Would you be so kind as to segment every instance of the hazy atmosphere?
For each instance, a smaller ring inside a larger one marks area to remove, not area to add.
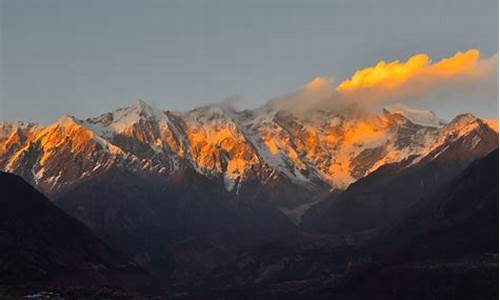
[[[363,0],[269,0],[263,1],[209,0],[0,0],[0,299],[117,300],[248,300],[346,300],[499,299],[499,107],[498,0]]]
[[[230,97],[238,99],[235,105],[239,108],[255,108],[272,98],[288,95],[319,76],[337,84],[350,78],[355,71],[377,64],[381,60],[406,62],[413,54],[426,53],[431,63],[471,49],[478,49],[482,60],[488,58],[495,67],[488,72],[488,78],[469,84],[434,88],[417,96],[397,100],[419,108],[432,109],[440,117],[450,119],[460,112],[469,111],[484,117],[497,118],[497,86],[498,60],[494,57],[498,51],[498,0],[458,1],[243,1],[37,1],[1,0],[1,71],[0,118],[4,120],[22,120],[48,123],[67,113],[84,118],[130,104],[139,97],[162,109],[183,111]]]

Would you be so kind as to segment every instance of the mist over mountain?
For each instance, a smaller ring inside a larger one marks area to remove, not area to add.
[[[90,228],[101,239],[156,276],[169,293],[188,288],[195,282],[205,282],[222,266],[238,261],[243,253],[253,253],[262,247],[283,244],[287,252],[301,251],[302,247],[352,247],[352,242],[370,239],[371,233],[393,223],[411,207],[455,177],[473,161],[486,155],[498,146],[498,127],[493,121],[481,119],[471,114],[463,114],[446,123],[431,111],[414,109],[400,104],[389,105],[376,114],[354,107],[339,110],[312,110],[305,114],[277,106],[273,102],[253,110],[238,111],[226,103],[201,107],[184,113],[164,111],[139,100],[132,105],[83,120],[67,115],[47,126],[23,122],[3,122],[0,126],[0,166],[2,170],[19,175],[49,197],[55,204]],[[328,272],[344,268],[343,262],[334,260]]]
[[[49,126],[19,122],[2,123],[2,169],[21,174],[49,194],[68,189],[71,185],[115,166],[162,176],[178,170],[190,169],[203,176],[223,181],[225,190],[234,194],[248,182],[255,180],[264,181],[277,178],[311,191],[325,187],[344,189],[353,182],[387,163],[398,162],[413,155],[416,162],[437,148],[470,132],[476,127],[486,125],[493,133],[498,127],[489,120],[483,120],[469,114],[447,123],[437,117],[430,111],[416,110],[402,105],[387,106],[381,113],[371,114],[353,108],[342,112],[323,110],[314,111],[305,116],[278,109],[269,104],[252,111],[237,111],[224,104],[201,107],[185,113],[178,114],[154,108],[143,101],[139,100],[133,105],[81,121],[67,114]],[[62,168],[63,161],[74,158],[70,163],[74,168]]]
[[[109,0],[66,1],[0,0],[0,300],[400,300],[499,300],[499,73],[497,0],[343,1],[135,1]]]
[[[0,122],[0,170],[13,174],[2,174],[2,190],[7,197],[1,242],[5,250],[2,259],[6,289],[22,296],[26,289],[10,286],[29,284],[63,297],[76,287],[79,298],[91,291],[97,298],[121,293],[128,300],[141,287],[141,292],[182,299],[232,299],[244,296],[261,299],[362,298],[375,293],[380,299],[447,297],[464,288],[464,295],[490,298],[495,295],[490,286],[499,262],[493,227],[498,220],[494,196],[495,181],[481,173],[495,171],[490,167],[498,147],[498,120],[482,119],[466,111],[447,121],[430,110],[404,105],[447,89],[453,96],[463,86],[483,84],[491,79],[498,67],[498,57],[481,58],[478,50],[472,49],[435,62],[423,53],[402,61],[381,62],[356,72],[341,83],[321,76],[290,93],[254,109],[236,110],[233,98],[180,113],[154,107],[143,100],[83,120],[67,113],[48,125],[20,121]],[[475,239],[473,231],[484,233],[484,239]],[[469,285],[461,283],[469,276],[474,277]],[[426,287],[432,280],[439,280],[435,287]],[[415,290],[406,281],[416,279]]]

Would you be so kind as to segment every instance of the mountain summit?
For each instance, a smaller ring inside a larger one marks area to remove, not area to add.
[[[439,119],[432,111],[428,110],[420,110],[409,107],[401,104],[394,104],[384,107],[384,112],[391,114],[400,114],[407,119],[413,123],[417,125],[425,126],[430,127],[441,127],[446,123]]]
[[[489,121],[480,119],[470,114],[459,116],[449,123],[442,122],[432,111],[418,110],[399,104],[385,107],[381,114],[357,114],[322,111],[312,112],[309,116],[297,115],[287,111],[259,109],[239,112],[216,105],[201,107],[185,113],[173,113],[155,108],[140,99],[135,104],[82,121],[68,115],[48,126],[6,123],[0,123],[0,169],[18,174],[50,195],[75,186],[80,182],[113,168],[163,176],[182,170],[188,169],[214,180],[219,180],[227,191],[245,197],[239,192],[258,187],[268,194],[266,186],[277,185],[284,191],[296,190],[286,200],[281,199],[278,206],[288,210],[316,200],[306,195],[312,191],[323,191],[336,188],[342,189],[386,164],[409,159],[417,161],[435,149],[442,147],[479,127],[491,135],[497,135]],[[473,141],[477,144],[481,142],[479,136]]]
[[[368,114],[353,110],[344,111],[316,110],[304,115],[266,105],[255,110],[237,111],[225,105],[209,105],[181,113],[159,110],[141,100],[132,105],[85,120],[67,116],[47,126],[21,122],[0,123],[0,170],[18,174],[45,194],[60,208],[86,225],[113,248],[126,252],[137,264],[174,282],[191,279],[235,258],[240,253],[270,242],[290,238],[301,228],[311,228],[326,232],[368,230],[395,218],[410,205],[416,202],[422,193],[438,186],[456,174],[471,161],[485,155],[498,147],[498,134],[487,121],[470,114],[459,115],[448,123],[443,123],[433,113],[400,106],[392,106],[377,114]],[[395,188],[402,201],[393,198]],[[345,190],[337,200],[338,190]]]

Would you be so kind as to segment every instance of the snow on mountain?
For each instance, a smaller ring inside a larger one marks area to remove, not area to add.
[[[169,172],[179,169],[181,164],[189,155],[189,148],[184,131],[184,125],[180,117],[175,115],[170,112],[161,110],[151,106],[142,100],[138,100],[133,105],[115,110],[96,117],[88,119],[82,122],[86,127],[91,129],[100,136],[126,153],[133,155],[138,158],[148,160],[150,165],[163,165],[162,169]]]
[[[253,117],[246,121],[249,128],[257,134],[274,157],[280,159],[296,178],[302,176],[301,180],[311,182],[318,179],[336,188],[344,188],[354,181],[374,170],[383,164],[401,160],[420,151],[426,139],[430,138],[437,129],[433,127],[416,126],[412,123],[408,124],[399,117],[386,111],[384,114],[374,115],[352,111],[335,112],[323,111],[312,111],[306,115],[300,114],[296,115],[288,112],[261,108],[253,112]]]
[[[233,111],[223,105],[209,105],[192,110],[182,115],[185,125],[185,136],[190,148],[191,160],[196,170],[201,173],[212,176],[222,176],[227,190],[232,191],[238,191],[238,184],[255,168],[259,168],[262,162],[259,157],[244,131],[240,127]]]
[[[71,116],[65,116],[47,127],[26,123],[0,123],[0,169],[16,173],[35,183],[43,191],[54,192],[111,168],[125,168],[132,171],[164,176],[181,169],[190,169],[223,183],[226,190],[236,194],[246,186],[259,186],[282,184],[293,185],[301,189],[312,191],[322,190],[325,186],[342,189],[387,163],[398,162],[411,157],[416,161],[452,140],[471,133],[477,128],[489,123],[469,114],[460,115],[448,124],[444,124],[430,111],[418,110],[400,105],[390,105],[380,114],[357,113],[353,111],[313,111],[306,115],[282,111],[271,106],[265,106],[249,111],[237,111],[225,105],[209,105],[183,113],[173,113],[155,108],[140,100],[134,104],[84,121]],[[479,136],[473,142],[480,143]]]
[[[426,127],[442,127],[445,123],[438,118],[432,111],[428,110],[420,110],[408,107],[402,104],[394,104],[384,107],[384,110],[391,114],[399,114],[406,118],[411,122],[416,125],[420,125]]]
[[[106,113],[94,118],[87,119],[85,123],[91,128],[100,134],[109,137],[116,133],[124,132],[132,126],[142,120],[153,119],[157,121],[163,120],[166,116],[161,110],[154,108],[139,98],[133,105],[115,110],[110,113]]]
[[[497,118],[497,120],[493,119],[483,119],[484,122],[492,129],[498,133],[499,131],[499,123]]]

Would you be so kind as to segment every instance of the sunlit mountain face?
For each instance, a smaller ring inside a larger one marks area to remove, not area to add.
[[[479,118],[471,114],[464,114],[450,121],[443,121],[431,111],[419,110],[399,104],[390,104],[378,113],[363,113],[355,111],[341,111],[315,110],[306,115],[281,110],[270,105],[250,111],[238,111],[223,105],[215,105],[198,108],[186,113],[175,113],[154,108],[140,99],[135,104],[84,120],[67,115],[47,126],[21,122],[1,123],[1,169],[19,174],[48,194],[56,194],[115,167],[130,171],[166,177],[175,172],[188,169],[221,184],[226,191],[237,196],[251,183],[261,185],[278,180],[310,192],[319,192],[334,189],[342,189],[386,164],[411,159],[413,165],[434,150],[465,135],[474,134],[478,128],[486,128],[494,135],[498,129],[494,121]],[[316,199],[311,197],[302,201],[280,201],[279,207],[292,208]],[[481,141],[478,137],[470,148],[478,147]]]
[[[385,164],[400,161],[412,156],[417,160],[450,139],[468,133],[474,125],[485,124],[494,131],[498,130],[497,121],[482,119],[470,115],[447,122],[430,111],[414,109],[401,104],[388,104],[380,111],[368,111],[362,98],[358,100],[358,92],[394,91],[400,89],[429,88],[429,84],[436,85],[458,78],[479,76],[490,70],[491,60],[480,59],[479,50],[470,50],[433,63],[426,54],[417,54],[404,62],[395,61],[388,63],[382,61],[374,66],[355,72],[353,76],[337,85],[327,79],[318,77],[292,94],[272,101],[254,110],[238,111],[224,104],[201,107],[185,113],[175,113],[153,107],[141,100],[130,106],[84,120],[67,115],[47,126],[21,122],[1,123],[1,169],[20,174],[47,193],[54,193],[116,165],[122,165],[131,170],[138,169],[164,176],[187,167],[207,177],[220,179],[227,191],[238,194],[248,181],[265,182],[273,178],[280,178],[307,190],[342,189]],[[298,203],[283,204],[289,207]]]
[[[344,278],[357,254],[361,262],[370,260],[371,242],[379,245],[381,234],[419,206],[425,213],[432,210],[426,206],[433,199],[448,203],[453,194],[451,182],[458,182],[468,190],[482,190],[481,182],[475,179],[488,164],[484,162],[472,172],[467,168],[488,155],[490,162],[498,146],[498,120],[484,119],[466,111],[447,121],[430,110],[418,109],[399,102],[409,95],[418,95],[447,85],[481,79],[495,69],[496,58],[482,59],[477,50],[469,50],[435,62],[425,54],[418,54],[405,61],[382,62],[356,72],[348,79],[338,83],[326,78],[318,77],[292,93],[272,100],[256,109],[239,110],[225,103],[199,107],[186,112],[175,112],[151,106],[143,100],[87,119],[66,115],[48,125],[25,122],[0,122],[0,170],[18,175],[48,197],[54,204],[89,228],[108,245],[124,254],[123,260],[154,275],[168,292],[184,290],[216,296],[229,287],[238,291],[257,286],[271,299],[280,288],[274,285],[271,293],[260,284],[288,284],[307,295],[318,289],[328,297],[327,284],[320,279]],[[492,182],[484,187],[485,197],[491,199]],[[460,237],[461,220],[453,219],[454,229]],[[213,291],[206,287],[213,284],[219,290]],[[446,199],[442,199],[441,189],[446,189]],[[280,255],[277,265],[272,258]]]

